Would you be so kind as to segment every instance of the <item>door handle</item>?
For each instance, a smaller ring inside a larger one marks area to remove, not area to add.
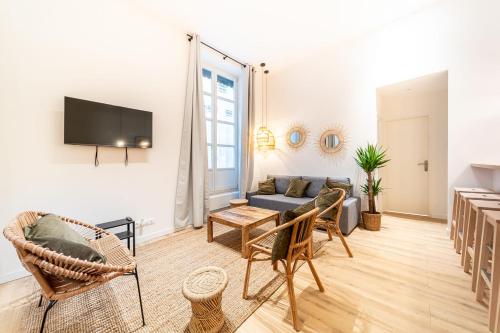
[[[423,161],[425,162],[419,163],[416,165],[423,165],[424,167],[424,171],[427,172],[428,172],[429,167],[429,163],[428,160]]]

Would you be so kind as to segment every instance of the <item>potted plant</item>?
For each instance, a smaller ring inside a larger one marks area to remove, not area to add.
[[[366,229],[374,231],[380,230],[381,220],[381,214],[376,210],[375,199],[382,191],[381,182],[381,178],[375,178],[374,174],[375,170],[386,165],[390,160],[386,158],[386,151],[377,145],[367,144],[366,148],[360,147],[356,150],[356,155],[355,159],[357,164],[364,170],[367,175],[367,179],[366,184],[362,185],[361,188],[362,192],[368,196],[368,211],[363,211],[362,214],[363,223]]]

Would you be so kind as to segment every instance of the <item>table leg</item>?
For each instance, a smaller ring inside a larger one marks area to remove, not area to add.
[[[207,224],[207,240],[209,243],[213,241],[213,222],[210,217],[208,217]]]
[[[130,242],[130,223],[127,223],[127,246],[129,250],[131,249]]]
[[[248,256],[248,249],[246,245],[246,244],[249,240],[249,230],[247,227],[243,227],[242,230],[242,258],[247,258]]]
[[[476,239],[474,243],[474,258],[472,261],[472,291],[476,292],[477,283],[478,277],[480,273],[480,264],[481,246],[484,223],[483,218],[481,214],[481,210],[479,209],[476,211],[471,207],[470,215],[471,213],[471,218],[475,219],[475,235]]]
[[[500,269],[498,259],[498,255],[496,255],[496,251],[500,245],[500,235],[498,232],[498,228],[496,222],[493,227],[493,250],[492,254],[491,275],[491,294],[489,302],[489,326],[490,330],[493,330],[495,326],[495,316],[497,312],[498,302],[499,279]],[[485,224],[489,224],[485,219]]]
[[[280,214],[277,214],[275,218],[276,227],[277,226],[281,225],[280,224]]]
[[[476,224],[484,224],[482,228],[481,239],[479,243],[479,254],[480,252],[477,268],[477,270],[474,266],[474,272],[476,276],[472,278],[476,278],[476,283],[473,290],[475,291],[476,295],[476,301],[481,302],[484,297],[485,282],[481,274],[481,268],[487,268],[488,262],[489,253],[487,248],[487,244],[491,241],[492,237],[492,227],[485,221],[479,222],[481,221],[476,220]]]

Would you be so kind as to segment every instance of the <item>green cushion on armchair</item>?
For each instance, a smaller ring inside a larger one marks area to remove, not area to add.
[[[35,224],[29,225],[24,228],[24,235],[27,240],[56,252],[79,259],[95,262],[105,263],[107,258],[89,246],[89,242],[77,232],[70,227],[57,216],[52,214],[48,214],[40,218]]]
[[[341,192],[338,188],[334,189],[330,189],[327,185],[324,185],[318,194],[315,200],[315,206],[319,208],[319,215],[325,210],[335,203],[341,196]],[[323,216],[321,218],[328,219],[333,219],[337,212],[337,208],[334,208]]]
[[[272,250],[272,263],[273,263],[281,259],[285,259],[287,255],[290,244],[293,227],[291,227],[278,231]],[[285,224],[315,208],[314,200],[313,200],[298,207],[293,210],[287,210],[283,215],[281,224]]]

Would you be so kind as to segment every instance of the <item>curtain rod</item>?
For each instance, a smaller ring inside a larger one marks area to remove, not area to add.
[[[222,55],[224,60],[227,58],[228,58],[239,64],[245,68],[246,68],[247,65],[237,60],[221,51],[208,44],[202,41],[200,41],[201,43],[202,44],[211,49]],[[191,41],[193,37],[192,35],[188,34],[187,33],[188,41]]]

